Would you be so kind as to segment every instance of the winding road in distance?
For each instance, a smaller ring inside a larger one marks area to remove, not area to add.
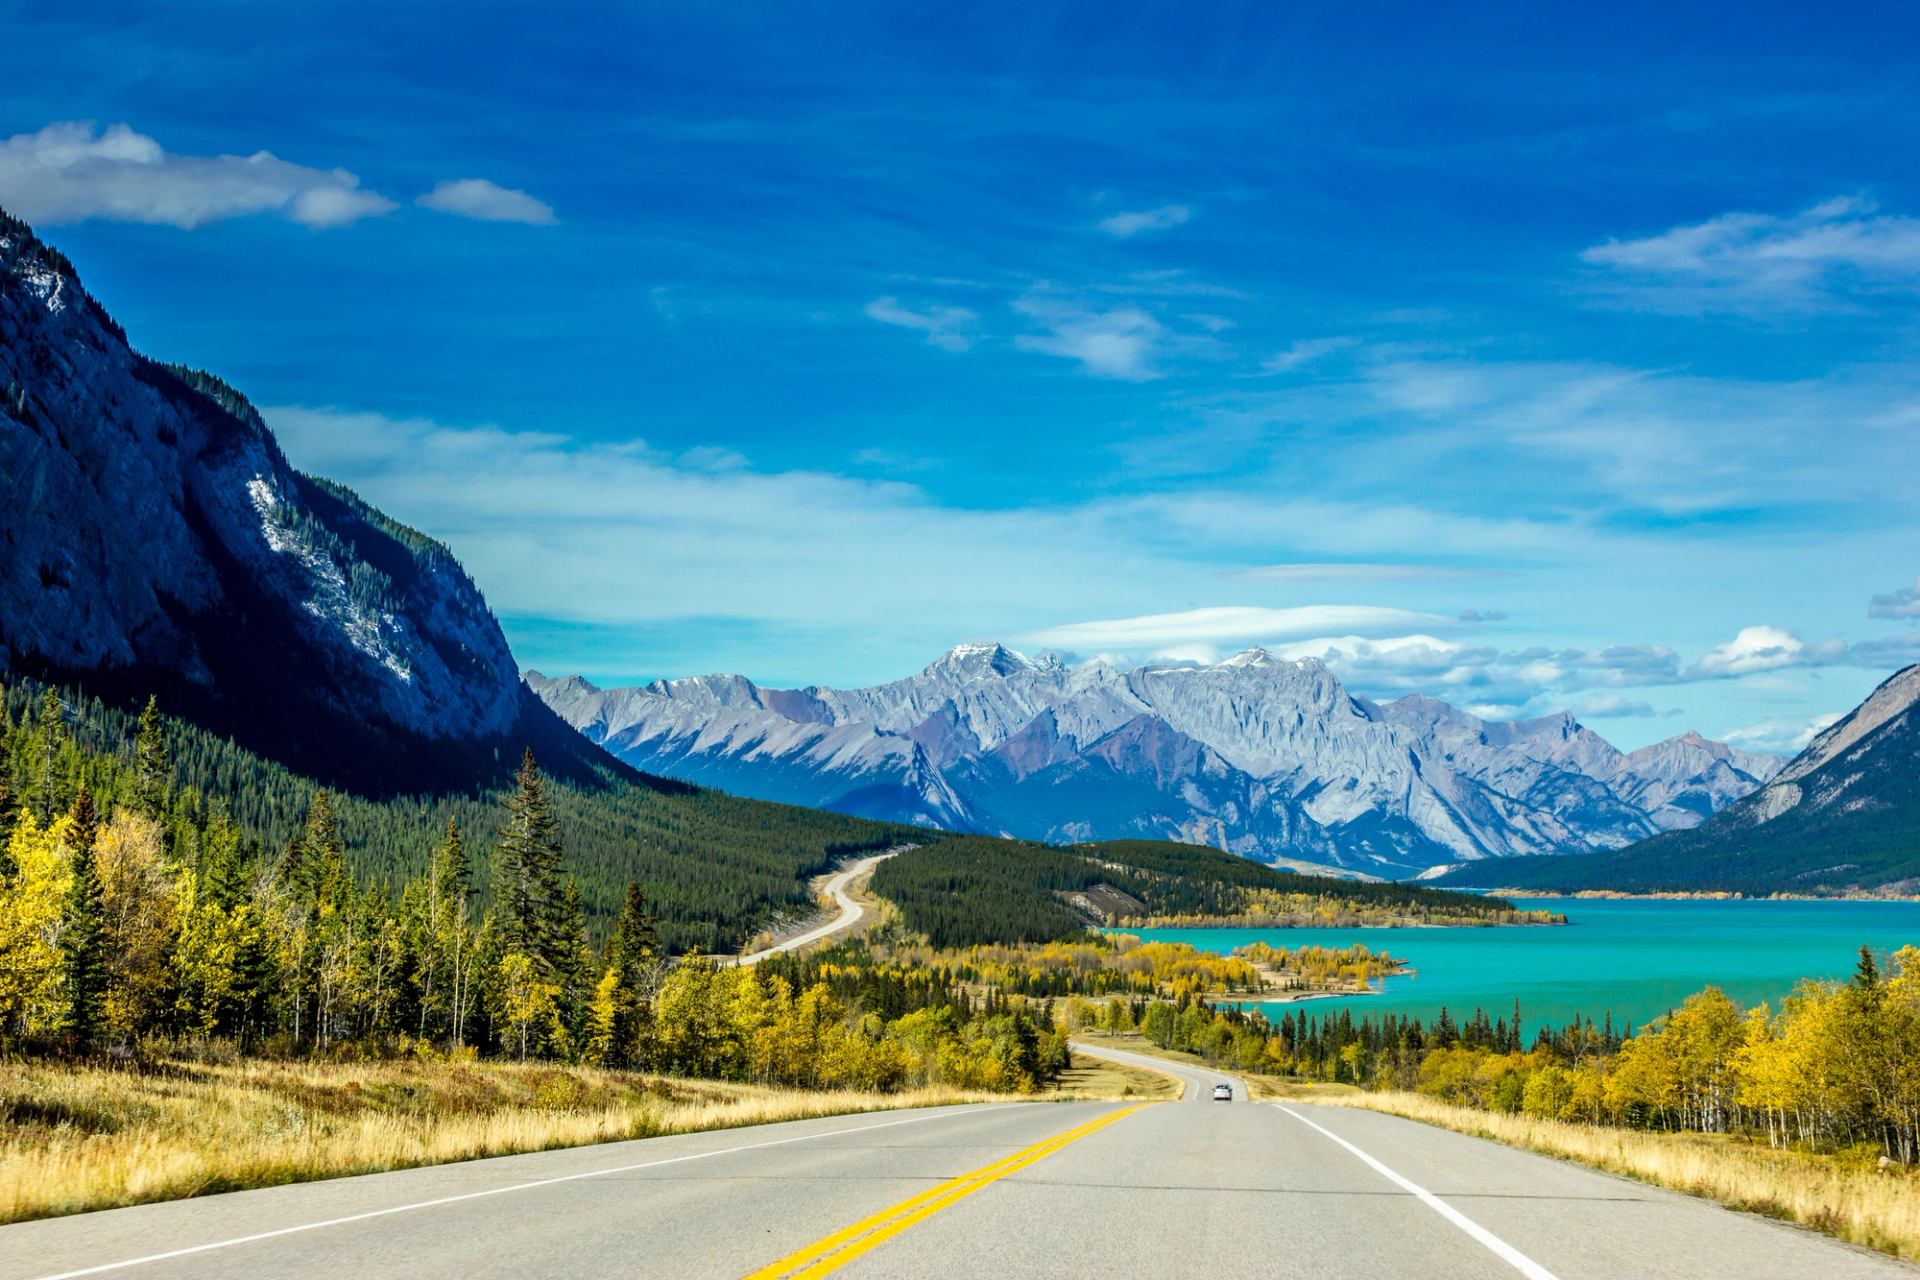
[[[1919,1269],[1776,1222],[1384,1114],[1327,1106],[1261,1104],[1207,1100],[1220,1074],[1101,1049],[1098,1054],[1155,1066],[1187,1082],[1182,1101],[1151,1103],[1004,1103],[844,1117],[546,1152],[115,1210],[0,1228],[0,1278],[122,1276],[132,1280],[293,1277],[407,1278],[664,1277],[722,1280],[792,1276],[1207,1278],[1562,1280],[1920,1277]]]
[[[918,846],[900,845],[853,862],[827,880],[822,890],[841,907],[840,915],[823,925],[759,951],[736,958],[728,962],[737,965],[754,965],[772,956],[796,950],[852,928],[864,917],[866,906],[851,897],[848,890],[853,881],[868,873],[881,861]]]

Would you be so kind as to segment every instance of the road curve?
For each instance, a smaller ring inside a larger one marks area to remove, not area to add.
[[[733,959],[727,963],[744,966],[753,965],[778,954],[794,951],[854,927],[864,916],[866,908],[847,893],[848,886],[858,877],[871,871],[879,862],[918,846],[912,845],[899,845],[854,862],[833,875],[825,884],[824,889],[840,907],[840,914],[824,925],[761,950]]]
[[[1182,1101],[1157,1103],[1008,1103],[844,1117],[555,1151],[142,1206],[0,1228],[0,1277],[324,1277],[397,1278],[680,1277],[707,1280],[786,1276],[1251,1278],[1536,1280],[1866,1278],[1915,1280],[1920,1270],[1773,1221],[1383,1114],[1332,1107],[1210,1102],[1213,1071],[1146,1060],[1188,1080]]]

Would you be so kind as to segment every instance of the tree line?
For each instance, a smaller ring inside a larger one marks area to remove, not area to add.
[[[564,822],[531,749],[489,824],[472,829],[448,819],[423,868],[396,885],[355,871],[334,796],[314,791],[298,830],[273,849],[235,822],[226,806],[183,795],[176,785],[167,724],[150,702],[127,752],[109,755],[82,750],[57,693],[47,691],[32,714],[0,736],[0,1046],[29,1054],[136,1053],[223,1040],[245,1052],[282,1054],[445,1053],[555,1059],[792,1085],[888,1090],[935,1082],[990,1089],[1035,1089],[1065,1066],[1064,1043],[1027,1008],[922,985],[879,1009],[853,1003],[796,970],[725,968],[700,960],[671,965],[645,891],[630,882],[603,944],[594,944],[579,881],[569,873]],[[478,867],[488,867],[489,892],[476,888]]]
[[[770,920],[813,910],[806,882],[848,855],[900,843],[914,834],[905,828],[833,814],[749,800],[664,781],[651,786],[614,776],[556,776],[549,770],[546,795],[567,836],[568,871],[579,887],[593,937],[603,940],[621,908],[629,880],[645,884],[667,951],[728,951]],[[302,834],[317,783],[193,723],[162,715],[171,775],[160,821],[171,843],[188,844],[220,814],[248,840],[275,851]],[[139,732],[137,716],[71,690],[60,690],[62,729],[39,723],[44,691],[12,680],[0,684],[0,736],[14,761],[6,782],[34,803],[36,818],[44,827],[54,807],[64,810],[79,782],[85,781],[104,815],[121,801],[133,742]],[[508,788],[489,785],[378,799],[330,789],[330,802],[353,872],[395,886],[423,872],[449,823],[470,834],[492,832]],[[471,867],[474,893],[490,894],[493,860],[480,856]],[[13,815],[11,803],[0,815],[0,841]],[[58,757],[42,760],[47,741]],[[500,774],[511,783],[513,759]]]

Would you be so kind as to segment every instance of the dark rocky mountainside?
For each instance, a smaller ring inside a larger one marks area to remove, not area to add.
[[[464,784],[535,739],[563,765],[580,747],[523,688],[503,634],[477,588],[445,546],[384,516],[347,490],[293,469],[258,413],[239,392],[210,375],[148,359],[83,287],[70,262],[23,223],[0,212],[0,471],[8,485],[0,511],[0,671],[83,686],[112,700],[157,693],[165,706],[316,776],[369,788],[430,786],[435,768]]]

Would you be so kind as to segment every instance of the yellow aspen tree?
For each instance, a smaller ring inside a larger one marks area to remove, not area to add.
[[[35,1037],[57,1034],[65,1024],[60,933],[64,905],[70,890],[67,842],[72,820],[63,816],[41,828],[30,811],[23,810],[7,844],[11,874],[0,890],[0,1035]]]
[[[595,986],[588,1004],[585,1035],[584,1056],[592,1065],[606,1065],[614,1056],[619,1009],[620,975],[617,968],[609,967]]]
[[[106,1021],[110,1033],[123,1040],[158,1029],[167,1007],[170,959],[178,932],[175,884],[163,862],[161,829],[155,820],[121,808],[109,820],[96,843],[96,863],[102,891],[102,910],[109,978],[106,996]]]

